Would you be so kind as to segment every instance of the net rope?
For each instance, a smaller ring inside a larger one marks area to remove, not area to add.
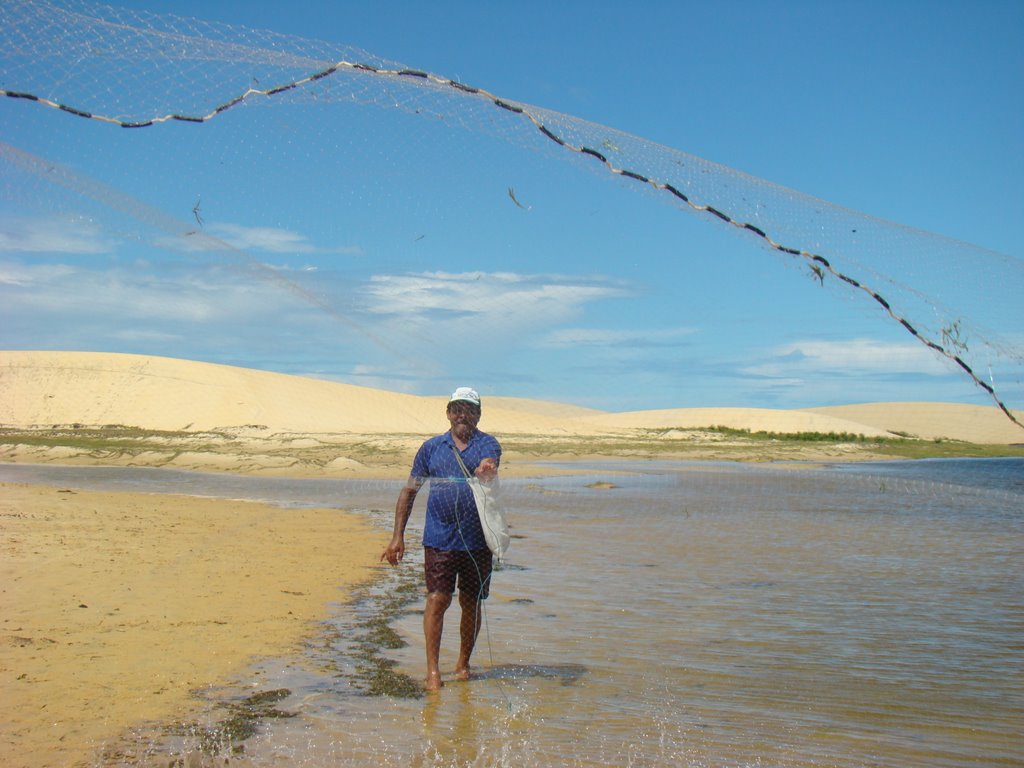
[[[997,282],[1010,294],[1021,282],[1018,260],[862,216],[626,134],[548,110],[524,104],[428,71],[404,67],[353,49],[190,19],[123,10],[84,2],[57,3],[14,0],[0,8],[0,23],[4,44],[2,94],[9,100],[49,108],[71,116],[129,129],[150,128],[173,122],[204,124],[240,108],[284,100],[312,106],[339,101],[375,104],[462,123],[471,128],[523,143],[525,130],[607,174],[667,198],[669,203],[747,236],[770,251],[797,262],[818,284],[832,283],[867,300],[916,341],[945,360],[982,390],[1009,420],[1024,428],[994,379],[1000,370],[1011,389],[1019,388],[1024,355],[1011,327],[1000,328],[1014,312],[996,297],[993,302],[1004,315],[991,323],[958,313],[948,287],[930,288],[927,274],[893,273],[887,263],[909,240],[928,253],[922,272],[938,271],[936,265],[970,259],[990,266],[976,278],[993,291]],[[58,165],[5,144],[0,150],[2,157],[43,178]],[[267,277],[347,323],[354,322],[296,284],[265,270]],[[877,254],[866,253],[855,241],[870,231],[883,246]],[[388,343],[358,324],[355,329],[385,348]],[[236,252],[235,256],[260,272],[259,262]],[[226,249],[202,232],[208,250]],[[199,200],[191,212],[202,229]],[[789,213],[780,218],[774,212],[780,201]],[[510,186],[507,194],[517,206],[524,207]]]
[[[747,221],[741,221],[711,205],[696,202],[671,184],[648,177],[641,173],[613,164],[606,155],[594,148],[570,143],[548,128],[529,107],[505,100],[486,91],[422,71],[409,69],[393,70],[381,69],[368,64],[340,61],[318,72],[295,81],[265,89],[249,88],[243,93],[202,115],[169,114],[140,121],[125,121],[112,117],[99,115],[28,93],[0,90],[0,94],[13,98],[25,99],[81,117],[111,123],[124,128],[148,127],[171,120],[187,122],[204,123],[256,95],[269,97],[316,82],[343,70],[366,71],[383,77],[414,78],[485,98],[497,107],[521,116],[527,120],[544,136],[559,146],[597,161],[610,173],[648,185],[657,190],[668,193],[696,212],[709,215],[727,224],[757,236],[778,252],[804,259],[815,276],[823,282],[827,273],[868,296],[880,305],[886,314],[925,346],[952,361],[979,387],[987,392],[1007,418],[1024,428],[997,394],[993,386],[986,382],[960,357],[956,338],[951,330],[946,330],[938,340],[931,339],[917,330],[910,320],[895,311],[888,300],[869,286],[836,268],[824,256],[778,242],[761,228]]]

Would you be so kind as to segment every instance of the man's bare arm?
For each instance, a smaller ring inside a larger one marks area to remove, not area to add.
[[[407,483],[400,492],[396,503],[394,527],[392,539],[380,558],[383,562],[385,560],[392,565],[397,565],[404,557],[405,552],[404,533],[413,508],[414,501],[423,481],[418,478],[410,477]]]

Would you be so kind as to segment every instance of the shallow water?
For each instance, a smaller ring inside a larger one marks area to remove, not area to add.
[[[307,660],[270,660],[253,678],[263,687],[288,687],[295,693],[279,705],[300,717],[269,721],[230,763],[258,765],[438,765],[946,766],[1024,764],[1024,569],[1024,461],[1011,459],[847,465],[821,469],[679,463],[605,464],[582,468],[574,476],[505,483],[515,537],[508,564],[496,573],[475,660],[479,678],[422,698],[366,696],[350,681],[345,629],[376,604],[372,598],[341,610],[325,626],[325,646],[306,652]],[[2,466],[0,479],[220,495],[301,504],[358,506],[389,529],[396,484],[253,479],[179,473]],[[423,654],[418,601],[393,625],[410,645],[388,654],[409,677],[422,678]],[[455,664],[458,608],[451,608],[441,668]],[[376,589],[385,594],[403,573],[390,570]],[[597,481],[612,482],[615,488],[588,488]],[[422,501],[413,515],[422,524]]]

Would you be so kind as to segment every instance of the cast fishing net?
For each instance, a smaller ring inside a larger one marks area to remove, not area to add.
[[[773,404],[873,402],[896,381],[905,382],[905,400],[966,400],[993,406],[1015,424],[1024,401],[1024,266],[1019,259],[861,214],[665,146],[438,74],[340,45],[233,26],[90,4],[7,1],[0,5],[0,348],[114,351],[188,358],[326,378],[406,393],[440,395],[467,383],[484,395],[483,428],[504,440],[512,435],[554,437],[566,419],[610,411],[730,404],[767,391]],[[723,497],[752,514],[769,506],[825,508],[836,498],[881,487],[877,478],[803,474],[751,480],[722,470],[667,480],[651,478],[643,490],[661,503],[706,506]],[[614,541],[613,503],[598,488],[505,485],[515,535],[515,506],[561,519],[565,545]],[[904,489],[923,510],[964,490],[922,481]],[[487,420],[489,397],[520,417],[497,426]],[[1007,506],[1018,497],[971,489],[990,503]],[[439,407],[436,428],[415,423],[416,440],[446,427]],[[595,506],[609,529],[596,536],[591,526]],[[477,657],[487,664],[491,637],[483,634]],[[755,306],[738,286],[760,286]]]
[[[218,24],[81,3],[9,2],[2,9],[4,251],[7,255],[5,347],[75,348],[187,356],[211,360],[335,378],[408,392],[438,394],[466,381],[485,393],[535,398],[615,410],[709,404],[707,391],[775,391],[781,407],[791,391],[816,404],[871,401],[878,379],[908,379],[907,400],[961,400],[967,386],[1010,418],[1022,395],[1019,294],[1024,283],[1019,259],[868,217],[649,141],[342,46]],[[800,363],[820,363],[829,355],[872,358],[862,377],[839,371],[806,383]],[[726,382],[721,371],[731,354],[721,343],[739,329],[749,344],[734,355],[770,350]],[[763,304],[753,308],[732,286],[745,281],[762,285]],[[66,322],[64,339],[40,338],[41,315]],[[70,291],[59,307],[33,289],[63,281]],[[565,250],[595,254],[587,269],[566,269]],[[164,328],[168,313],[177,317],[190,350]],[[755,322],[758,313],[779,319],[775,338]],[[95,321],[111,315],[123,318],[122,328]],[[873,349],[868,335],[885,343],[885,353]]]

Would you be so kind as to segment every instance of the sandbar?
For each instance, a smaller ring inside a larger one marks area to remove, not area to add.
[[[140,723],[176,720],[199,704],[194,693],[246,674],[254,660],[293,652],[330,613],[332,604],[345,602],[351,588],[372,578],[384,540],[365,518],[336,509],[284,509],[258,503],[140,493],[103,492],[4,483],[0,485],[0,684],[6,701],[0,719],[0,766],[34,768],[80,764]]]

